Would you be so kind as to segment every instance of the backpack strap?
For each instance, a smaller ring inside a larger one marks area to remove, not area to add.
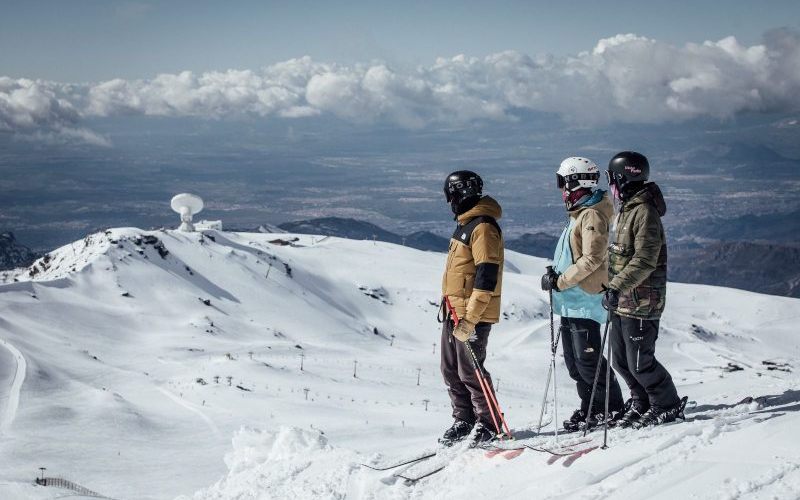
[[[502,231],[495,218],[486,215],[482,215],[473,218],[470,221],[463,225],[459,224],[453,234],[452,238],[459,241],[468,246],[470,246],[472,233],[479,224],[484,223],[489,223],[497,229],[498,233],[502,235]]]

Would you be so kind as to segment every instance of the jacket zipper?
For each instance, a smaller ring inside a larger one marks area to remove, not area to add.
[[[640,350],[640,347],[637,347],[637,351],[636,366],[636,371],[638,374],[639,370]]]

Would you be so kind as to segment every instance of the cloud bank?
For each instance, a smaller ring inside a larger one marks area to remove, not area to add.
[[[401,71],[380,63],[347,66],[317,62],[308,57],[289,60],[257,70],[235,70],[194,73],[162,74],[147,80],[111,80],[98,83],[76,85],[0,77],[0,131],[63,135],[101,144],[103,140],[79,125],[84,118],[135,115],[212,118],[245,116],[297,118],[328,114],[356,123],[388,123],[407,128],[461,124],[477,120],[511,120],[520,110],[554,113],[568,123],[586,124],[629,123],[656,123],[704,117],[726,118],[742,112],[800,111],[800,31],[784,29],[767,32],[761,45],[743,46],[733,37],[678,47],[629,33],[600,40],[593,49],[570,57],[532,57],[512,50],[479,58],[462,56],[437,59],[434,64]]]

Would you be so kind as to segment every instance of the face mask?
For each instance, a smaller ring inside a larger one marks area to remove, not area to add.
[[[580,200],[587,196],[591,195],[592,191],[587,188],[581,188],[573,191],[568,191],[566,190],[562,191],[562,199],[564,202],[567,210],[572,210]]]
[[[621,194],[619,189],[616,183],[611,183],[610,186],[610,190],[615,200],[621,200]]]
[[[451,209],[453,213],[457,216],[462,214],[468,211],[474,207],[480,200],[481,196],[474,196],[456,202],[454,198],[450,203]]]

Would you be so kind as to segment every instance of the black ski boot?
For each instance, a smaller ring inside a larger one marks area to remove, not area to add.
[[[647,403],[637,400],[629,399],[625,405],[625,412],[620,418],[614,421],[614,425],[623,428],[629,428],[643,416],[648,410]]]
[[[565,431],[570,432],[574,432],[580,430],[582,424],[586,419],[586,413],[582,409],[578,409],[573,412],[571,417],[563,422],[563,426]]]
[[[486,443],[492,441],[497,438],[497,433],[488,426],[484,425],[484,424],[480,422],[475,425],[474,429],[475,433],[470,443],[470,448],[474,448],[478,446],[483,443]]]
[[[460,420],[455,420],[451,427],[445,431],[442,437],[437,441],[444,446],[451,446],[455,443],[462,440],[468,436],[473,428],[473,424]]]
[[[633,423],[633,428],[640,429],[644,427],[660,425],[666,423],[673,422],[677,419],[685,420],[684,410],[689,397],[682,397],[678,403],[670,407],[661,407],[654,405],[637,421]]]

